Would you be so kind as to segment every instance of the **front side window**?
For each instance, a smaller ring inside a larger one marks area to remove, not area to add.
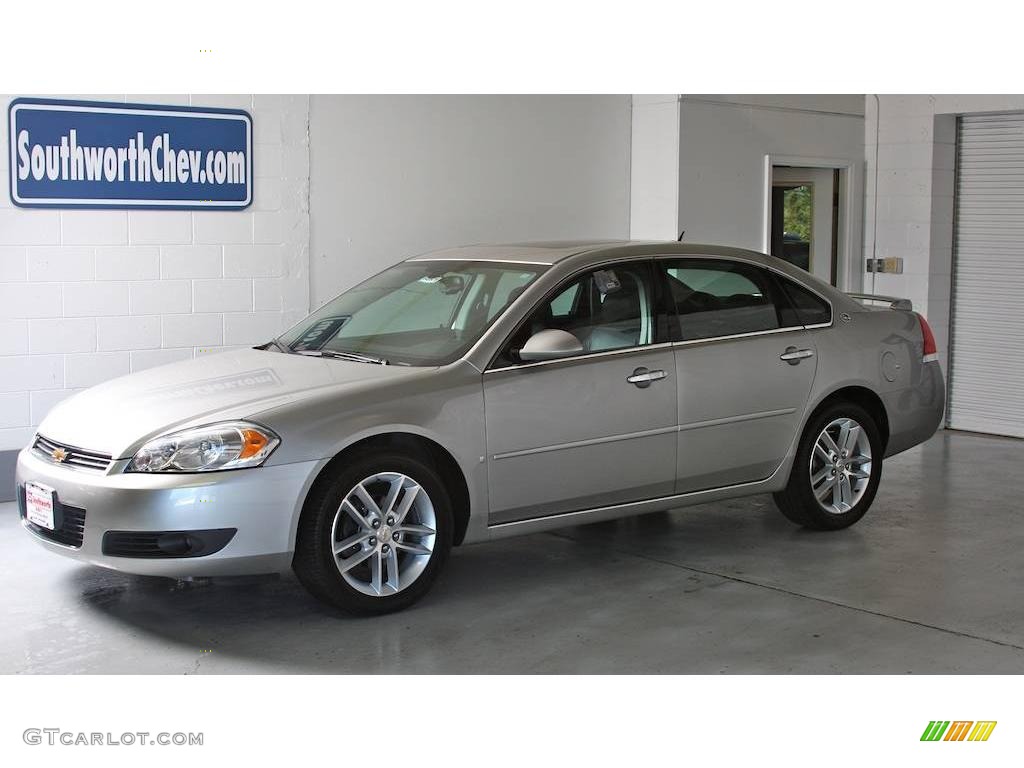
[[[489,301],[488,319],[493,319],[507,306],[522,294],[533,278],[533,273],[518,271],[510,271],[502,274],[498,280],[492,296]]]
[[[531,336],[543,330],[552,329],[565,331],[576,337],[582,347],[582,354],[611,351],[652,344],[656,324],[651,311],[655,305],[649,261],[617,263],[572,278],[557,288],[552,296],[545,300],[507,342],[498,359],[498,365],[510,365],[520,362],[517,353]]]
[[[665,259],[657,261],[658,267],[667,285],[667,292],[675,309],[679,340],[695,340],[766,331],[786,327],[779,311],[780,306],[788,308],[788,304],[777,296],[778,290],[769,272],[753,265],[725,260],[709,259]]]
[[[360,355],[395,364],[434,366],[449,363],[461,356],[476,342],[491,323],[545,268],[540,266],[493,262],[410,261],[401,263],[363,282],[332,300],[277,339],[278,346],[295,353]]]

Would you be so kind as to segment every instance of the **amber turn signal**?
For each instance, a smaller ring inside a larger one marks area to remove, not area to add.
[[[256,430],[248,429],[241,430],[243,441],[243,445],[242,450],[238,458],[243,459],[257,455],[268,445],[268,438]]]

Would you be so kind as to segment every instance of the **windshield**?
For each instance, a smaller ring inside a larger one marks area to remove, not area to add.
[[[442,365],[453,361],[468,351],[490,324],[544,270],[541,266],[494,262],[414,261],[401,263],[344,292],[278,338],[276,343],[291,352],[310,354],[344,354],[361,356],[372,362],[425,366]]]

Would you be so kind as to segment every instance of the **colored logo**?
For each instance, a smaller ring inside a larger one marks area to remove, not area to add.
[[[51,452],[51,457],[54,461],[59,463],[63,462],[67,459],[68,455],[67,451],[64,448],[58,447]]]
[[[930,721],[921,737],[920,741],[988,741],[998,721]]]

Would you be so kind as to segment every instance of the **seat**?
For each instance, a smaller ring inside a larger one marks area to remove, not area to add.
[[[624,275],[621,287],[617,290],[606,295],[602,303],[584,344],[586,351],[603,351],[639,345],[641,326],[640,307],[640,292],[638,283],[632,275]]]

